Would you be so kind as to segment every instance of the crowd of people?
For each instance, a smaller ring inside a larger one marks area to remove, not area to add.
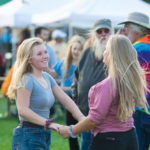
[[[21,34],[25,36],[23,36],[17,46],[16,57],[16,61],[2,86],[2,94],[12,99],[16,100],[16,104],[19,118],[19,124],[13,131],[12,146],[12,150],[31,150],[35,149],[44,150],[50,150],[51,136],[51,129],[59,133],[64,139],[69,138],[69,150],[148,150],[150,143],[150,52],[150,29],[149,16],[139,12],[131,12],[124,21],[117,24],[124,24],[124,27],[119,30],[115,33],[110,19],[106,18],[98,20],[93,24],[93,28],[89,32],[89,36],[87,40],[81,36],[75,34],[69,41],[67,45],[64,41],[66,35],[63,31],[55,30],[52,34],[52,41],[48,42],[49,36],[49,30],[45,27],[39,27],[35,29],[35,37],[31,37],[25,29]],[[66,125],[56,124],[54,119],[50,118],[51,110],[56,100],[60,102],[65,108]],[[78,141],[79,136],[81,137],[81,145]]]

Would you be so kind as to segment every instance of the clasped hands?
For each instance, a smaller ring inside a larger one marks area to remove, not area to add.
[[[49,129],[50,127],[51,129],[56,131],[58,133],[65,139],[70,137],[69,132],[68,134],[69,127],[67,126],[61,125],[56,123],[52,123],[49,125]]]

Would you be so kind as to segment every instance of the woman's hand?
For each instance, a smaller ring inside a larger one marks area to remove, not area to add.
[[[59,129],[58,133],[65,139],[70,137],[69,132],[68,134],[69,128],[68,126],[61,126]]]
[[[59,128],[63,126],[64,125],[62,125],[55,123],[51,123],[49,126],[49,128],[57,132],[59,131]]]

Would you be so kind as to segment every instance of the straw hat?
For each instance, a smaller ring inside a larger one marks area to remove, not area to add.
[[[148,16],[142,13],[138,12],[131,12],[133,13],[129,13],[125,21],[118,24],[120,24],[133,23],[139,25],[148,29],[150,29],[149,18]]]

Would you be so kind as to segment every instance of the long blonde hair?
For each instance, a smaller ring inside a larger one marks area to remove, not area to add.
[[[147,103],[146,96],[145,98],[146,83],[144,79],[144,72],[141,67],[138,61],[137,56],[137,52],[136,52],[128,38],[123,35],[112,35],[108,41],[106,48],[109,52],[110,59],[109,66],[109,75],[112,79],[112,83],[113,87],[116,87],[118,91],[119,104],[117,113],[117,117],[122,121],[125,121],[132,115],[134,106],[144,107],[147,112],[147,106],[146,108]]]
[[[81,51],[80,56],[79,56],[77,61],[76,64],[76,66],[78,62],[82,53],[84,41],[83,37],[76,35],[74,36],[73,36],[69,42],[67,54],[66,58],[64,62],[65,73],[64,74],[64,78],[67,78],[69,72],[70,66],[73,60],[72,53],[72,47],[75,42],[76,42],[80,43],[81,47]]]
[[[20,46],[18,48],[16,61],[14,67],[14,69],[12,79],[9,87],[8,90],[7,94],[9,98],[14,99],[16,98],[16,92],[18,85],[19,87],[20,82],[22,79],[24,74],[28,72],[31,72],[32,70],[32,69],[29,63],[29,59],[31,58],[32,54],[32,48],[37,45],[43,44],[43,43],[42,39],[38,38],[31,38],[24,40]]]

